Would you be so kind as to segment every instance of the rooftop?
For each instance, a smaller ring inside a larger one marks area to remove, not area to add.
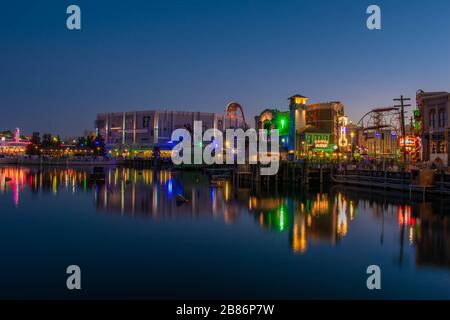
[[[292,96],[287,99],[289,100],[293,98],[301,98],[308,99],[308,97],[298,94],[296,94]]]

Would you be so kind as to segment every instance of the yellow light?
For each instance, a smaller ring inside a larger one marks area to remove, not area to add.
[[[349,144],[348,143],[345,133],[346,133],[346,127],[348,123],[348,118],[346,117],[341,117],[340,120],[340,126],[341,124],[340,131],[339,146],[344,147],[345,147]]]
[[[306,98],[296,97],[295,99],[295,103],[300,105],[301,104],[306,104],[307,99]]]

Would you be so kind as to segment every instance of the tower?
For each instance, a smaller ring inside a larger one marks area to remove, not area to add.
[[[15,143],[19,143],[20,141],[20,129],[18,128],[16,128],[14,141]]]
[[[306,126],[306,106],[308,98],[302,95],[297,94],[289,98],[290,103],[289,107],[290,111],[290,122],[289,145],[289,152],[291,159],[295,158],[295,154],[298,149],[296,148],[297,138],[297,132]]]

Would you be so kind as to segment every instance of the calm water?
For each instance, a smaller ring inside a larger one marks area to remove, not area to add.
[[[305,191],[295,187],[254,189],[248,188],[233,188],[229,183],[219,188],[212,187],[201,173],[119,169],[106,170],[106,182],[100,183],[91,182],[89,169],[49,169],[0,167],[0,298],[289,298],[450,298],[450,201],[441,199],[426,202],[410,200],[408,195],[336,187]],[[66,289],[66,266],[78,264],[82,270],[82,292],[71,292]],[[382,273],[382,290],[375,292],[366,289],[366,267],[372,264],[380,265]],[[176,201],[176,194],[184,194],[190,201],[179,206]]]

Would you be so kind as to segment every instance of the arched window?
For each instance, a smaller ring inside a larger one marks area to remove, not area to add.
[[[438,117],[439,127],[445,127],[446,125],[446,114],[445,109],[440,109],[438,113]]]
[[[435,128],[436,126],[436,113],[435,109],[431,109],[433,110],[430,110],[429,119],[429,124],[430,128]]]

